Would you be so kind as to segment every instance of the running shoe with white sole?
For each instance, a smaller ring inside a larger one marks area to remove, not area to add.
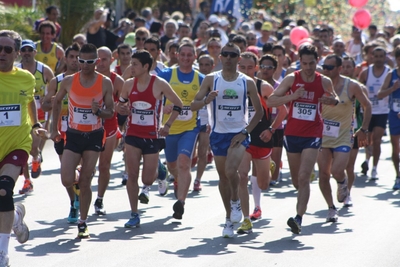
[[[338,212],[336,208],[329,208],[327,217],[326,218],[326,222],[330,222],[335,223],[338,221]]]
[[[242,223],[240,227],[238,228],[237,233],[238,234],[248,234],[252,233],[252,229],[253,225],[251,221],[249,220],[251,219],[245,218]]]
[[[339,203],[343,203],[346,198],[349,194],[348,185],[348,178],[346,177],[343,183],[337,183],[338,187],[337,188],[337,199]]]
[[[15,211],[18,215],[18,221],[14,224],[12,228],[14,232],[14,233],[17,237],[18,242],[22,244],[26,242],[29,238],[29,229],[24,221],[25,213],[26,213],[24,205],[20,203],[16,203],[15,206]]]
[[[230,220],[226,220],[226,222],[223,229],[222,236],[225,238],[232,238],[234,235],[233,227],[234,227],[231,221]]]
[[[230,200],[231,208],[230,221],[233,223],[238,223],[241,221],[242,217],[242,212],[240,200],[239,199],[235,201]]]
[[[149,196],[150,186],[143,185],[142,190],[139,196],[140,203],[144,204],[148,204],[149,200]]]

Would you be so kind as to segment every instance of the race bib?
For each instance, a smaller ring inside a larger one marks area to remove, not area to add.
[[[132,109],[132,114],[131,123],[134,124],[142,126],[153,126],[154,124],[154,110],[148,110]]]
[[[218,115],[218,120],[222,122],[238,122],[242,121],[243,115],[242,106],[238,105],[239,106],[222,105],[218,105],[218,111],[217,109]]]
[[[15,126],[20,126],[21,124],[21,108],[20,104],[12,104],[8,105],[0,105],[0,127]]]
[[[324,120],[324,124],[323,133],[324,136],[333,137],[337,138],[339,135],[340,126],[340,122],[332,121],[328,120]]]
[[[61,130],[62,132],[66,132],[68,127],[68,116],[62,116],[61,119]]]
[[[190,121],[188,120],[192,119],[193,113],[190,108],[190,106],[183,106],[182,110],[176,119],[176,120],[185,121]]]
[[[97,116],[92,113],[92,109],[90,108],[80,108],[74,107],[73,114],[73,122],[77,124],[88,125],[93,125],[97,124]]]
[[[313,121],[314,121],[316,116],[317,110],[317,104],[309,104],[297,102],[294,102],[293,107],[292,113],[292,117],[300,120]]]
[[[277,109],[278,108],[274,107],[273,106],[272,111],[271,113],[275,115],[277,114]]]
[[[34,97],[36,105],[36,108],[37,110],[41,108],[40,97],[41,96],[35,95]]]
[[[395,112],[400,112],[400,99],[396,98],[398,99],[393,99],[392,110]]]

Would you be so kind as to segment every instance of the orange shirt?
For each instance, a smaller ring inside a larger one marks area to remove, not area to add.
[[[103,98],[102,87],[103,77],[101,74],[97,74],[97,78],[94,84],[90,88],[86,88],[81,85],[80,80],[80,72],[73,75],[73,80],[70,92],[69,93],[68,109],[69,111],[69,128],[84,132],[88,132],[92,131],[97,130],[103,127],[103,122],[101,118],[93,114],[91,106],[93,99],[103,105]]]

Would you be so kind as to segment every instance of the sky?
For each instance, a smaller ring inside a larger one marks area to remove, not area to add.
[[[387,0],[389,3],[390,4],[390,8],[392,11],[396,11],[400,10],[400,1],[398,0]]]

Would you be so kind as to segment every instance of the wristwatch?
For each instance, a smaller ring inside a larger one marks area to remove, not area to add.
[[[243,134],[247,136],[249,135],[249,134],[246,128],[245,128],[241,130],[241,134]]]
[[[101,109],[98,109],[95,114],[97,116],[98,116],[102,113]]]
[[[273,134],[274,134],[276,129],[271,127],[271,126],[267,129]]]
[[[366,129],[367,130],[360,128],[360,132],[361,131],[366,134],[370,133],[369,132],[369,131],[370,130]]]

